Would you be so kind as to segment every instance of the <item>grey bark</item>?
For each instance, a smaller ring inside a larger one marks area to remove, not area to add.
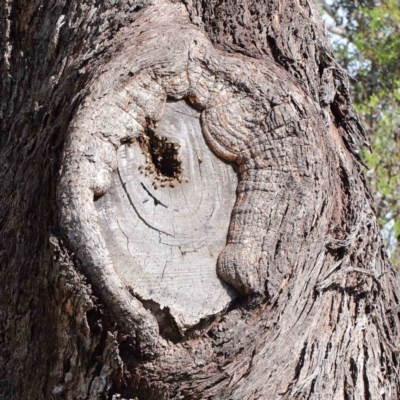
[[[111,398],[166,399],[397,399],[399,395],[399,292],[396,275],[386,256],[355,144],[368,145],[349,97],[347,76],[333,58],[317,9],[311,1],[124,1],[8,1],[1,3],[1,84],[0,305],[0,399],[101,399]],[[195,210],[183,198],[189,184],[197,195],[200,189],[207,193]],[[166,212],[173,203],[201,222],[201,227]],[[168,131],[168,121],[178,121],[179,106],[192,111],[174,133]],[[145,245],[161,256],[163,263],[139,259]],[[222,188],[221,212],[213,222],[206,209],[218,209],[214,189]],[[163,283],[168,261],[173,264],[170,284]],[[166,154],[175,171],[168,173],[161,164]],[[160,243],[142,240],[156,229]],[[188,119],[198,117],[191,142]],[[238,172],[236,198],[231,191],[234,185],[233,163]],[[233,205],[229,228],[223,222]],[[225,294],[215,300],[213,287]],[[198,257],[187,258],[186,253],[197,250]],[[128,225],[137,216],[141,225]],[[205,305],[190,304],[192,297]]]

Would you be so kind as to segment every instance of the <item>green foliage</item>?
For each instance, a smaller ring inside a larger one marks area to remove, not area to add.
[[[390,253],[392,261],[399,269],[400,265],[400,4],[399,0],[374,1],[370,0],[359,1],[336,0],[324,3],[324,9],[335,23],[328,24],[333,32],[333,47],[339,61],[350,73],[354,103],[372,144],[373,154],[362,149],[363,157],[370,169],[367,176],[376,201],[376,210]]]

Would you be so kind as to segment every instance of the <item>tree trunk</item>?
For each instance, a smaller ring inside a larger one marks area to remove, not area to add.
[[[368,145],[349,97],[347,76],[334,59],[315,4],[308,0],[269,1],[131,0],[85,1],[6,0],[1,7],[1,91],[0,326],[0,399],[363,399],[395,399],[400,398],[398,354],[400,295],[395,272],[387,258],[355,145]]]

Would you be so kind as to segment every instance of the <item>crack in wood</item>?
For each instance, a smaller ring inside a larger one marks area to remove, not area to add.
[[[168,208],[168,206],[163,203],[152,194],[147,188],[144,184],[145,183],[141,182],[141,185],[144,189],[149,195],[149,196],[153,198],[155,206],[160,205],[166,208]]]
[[[140,214],[135,206],[135,205],[129,193],[126,188],[126,183],[123,182],[119,169],[118,170],[118,175],[122,186],[128,198],[130,204],[142,222],[147,226],[153,230],[157,231],[157,232],[165,234],[165,235],[173,237],[174,236],[162,230],[158,229],[147,222]]]

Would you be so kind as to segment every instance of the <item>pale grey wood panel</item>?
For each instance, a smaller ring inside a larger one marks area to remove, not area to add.
[[[234,296],[234,292],[216,276],[216,260],[225,246],[231,213],[236,197],[237,177],[232,165],[221,160],[211,152],[202,135],[198,112],[182,101],[166,104],[163,118],[159,122],[155,132],[180,145],[179,152],[183,168],[182,183],[174,182],[174,187],[170,187],[167,181],[164,187],[153,188],[154,174],[139,173],[139,169],[146,164],[146,156],[137,142],[121,146],[118,152],[118,170],[114,173],[112,186],[108,192],[96,202],[100,226],[117,273],[140,299],[157,301],[161,308],[168,306],[181,332],[199,322],[201,318],[213,315],[225,309]]]

